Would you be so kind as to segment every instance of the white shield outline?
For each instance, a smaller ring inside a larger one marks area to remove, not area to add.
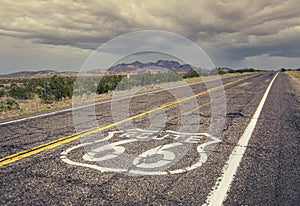
[[[62,161],[71,165],[79,166],[84,167],[90,168],[98,170],[102,172],[109,172],[126,173],[134,175],[160,175],[175,174],[182,173],[193,170],[201,166],[207,161],[207,155],[205,151],[205,148],[210,145],[215,144],[222,141],[220,139],[211,135],[207,133],[186,133],[178,132],[170,130],[165,131],[166,133],[171,134],[197,136],[204,136],[207,138],[205,142],[197,146],[197,151],[199,156],[199,160],[195,163],[187,167],[179,169],[174,170],[162,171],[147,171],[135,169],[119,168],[113,168],[105,167],[98,165],[91,164],[78,162],[72,160],[67,157],[70,152],[79,148],[87,146],[92,144],[106,142],[114,137],[115,134],[123,134],[129,131],[135,131],[152,133],[154,132],[158,133],[158,131],[153,131],[138,129],[131,129],[129,130],[108,132],[108,136],[102,139],[86,143],[83,143],[67,149],[61,153],[61,157]],[[110,144],[116,144],[119,142],[125,142],[121,144],[125,144],[131,142],[135,142],[139,140],[132,138],[133,139],[126,139],[132,141],[127,141],[121,140]],[[207,141],[208,138],[211,141]]]

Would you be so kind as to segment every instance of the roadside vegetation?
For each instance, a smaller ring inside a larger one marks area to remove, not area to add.
[[[54,76],[50,78],[23,79],[0,79],[0,112],[2,112],[2,118],[11,116],[20,115],[33,112],[32,109],[33,105],[35,107],[34,112],[38,111],[42,111],[50,107],[56,102],[71,98],[73,91],[73,83],[76,78],[68,77],[62,77]]]
[[[218,67],[214,70],[212,70],[208,72],[206,71],[197,71],[193,70],[182,75],[183,78],[203,77],[208,76],[219,74],[219,75],[230,74],[239,74],[248,73],[259,72],[263,72],[263,70],[258,70],[251,68],[240,69],[232,70],[227,70],[221,67]]]
[[[98,83],[98,77],[79,77],[81,81],[75,81],[76,77],[67,77],[53,76],[49,78],[17,79],[0,79],[0,111],[2,114],[0,118],[21,115],[34,112],[38,112],[49,109],[64,106],[71,106],[71,99],[73,94],[80,95],[89,93],[106,94],[106,95],[112,91],[119,90],[119,91],[132,89],[132,88],[141,86],[141,87],[164,83],[180,81],[183,78],[192,78],[201,76],[209,76],[217,74],[239,73],[250,72],[257,72],[257,70],[252,69],[248,69],[224,71],[220,67],[211,72],[193,71],[186,73],[177,74],[171,71],[167,72],[140,72],[136,74],[124,75],[104,75]],[[81,84],[74,87],[75,82]],[[75,87],[77,91],[73,91]]]
[[[282,68],[281,71],[282,72],[284,72],[297,79],[300,79],[300,68],[295,70]]]

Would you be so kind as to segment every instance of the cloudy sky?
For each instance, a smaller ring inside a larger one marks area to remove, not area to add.
[[[101,45],[110,40],[126,33],[143,30],[158,30],[171,32],[182,36],[194,42],[200,46],[217,66],[226,66],[235,68],[246,67],[254,67],[268,69],[277,69],[282,67],[293,68],[300,68],[300,19],[299,0],[183,0],[179,1],[173,0],[77,0],[72,1],[66,0],[29,0],[25,1],[9,0],[0,0],[0,73],[7,73],[24,70],[54,69],[59,70],[78,70],[90,54]]]

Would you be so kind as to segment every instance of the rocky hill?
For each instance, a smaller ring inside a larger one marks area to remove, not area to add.
[[[149,70],[155,72],[155,71],[170,70],[179,73],[186,73],[193,70],[197,70],[201,69],[192,66],[188,64],[181,64],[175,61],[163,60],[159,60],[155,62],[144,63],[137,61],[130,63],[124,63],[118,64],[109,68],[105,73],[110,75],[117,74],[121,74],[134,73],[138,72],[142,70]],[[71,71],[61,72],[53,70],[43,70],[39,71],[25,71],[13,73],[2,75],[0,75],[0,78],[44,78],[51,77],[55,75],[60,76],[74,76],[78,75],[78,72]],[[81,76],[93,76],[99,74],[103,74],[104,70],[102,69],[95,69],[84,73],[80,73]],[[205,68],[200,70],[205,71]]]
[[[53,70],[42,70],[40,71],[24,71],[12,73],[8,74],[0,75],[0,78],[4,79],[5,78],[46,78],[51,77],[55,75],[60,76],[76,76],[77,74],[77,72],[61,72]]]
[[[181,64],[175,61],[163,60],[159,60],[156,62],[152,62],[144,63],[137,61],[130,63],[123,63],[110,67],[107,72],[109,74],[114,74],[129,73],[142,70],[150,70],[156,72],[154,71],[166,70],[170,70],[179,73],[186,73],[193,70],[194,69],[198,69],[188,64]]]

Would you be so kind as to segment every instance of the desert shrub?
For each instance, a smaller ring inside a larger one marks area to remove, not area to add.
[[[97,93],[99,94],[106,93],[110,91],[113,91],[117,89],[119,90],[123,90],[130,89],[134,87],[143,86],[153,85],[166,82],[172,82],[179,81],[181,78],[177,73],[173,72],[162,72],[152,73],[148,71],[144,72],[138,72],[140,73],[130,75],[126,77],[125,75],[119,75],[103,76],[100,81],[97,88]]]
[[[0,109],[1,113],[3,111],[7,111],[19,109],[19,103],[14,99],[8,98],[10,99],[2,100],[0,102]]]
[[[284,72],[288,70],[284,68],[281,68],[281,72]]]
[[[194,70],[192,70],[183,75],[183,78],[188,78],[197,77],[201,76],[198,74],[201,73]]]
[[[32,92],[28,91],[25,87],[21,86],[12,86],[8,92],[9,96],[17,99],[32,99],[34,95],[33,94]]]
[[[103,76],[100,81],[97,87],[97,92],[98,94],[107,93],[107,92],[115,90],[118,85],[121,81],[124,76],[122,75],[113,75],[111,76]]]
[[[42,87],[41,85],[42,90],[40,90],[39,94],[40,98],[41,98],[46,101],[50,100],[54,100],[59,101],[63,99],[64,98],[71,98],[73,93],[73,84],[74,80],[71,78],[67,78],[61,77],[54,75],[51,79],[45,80],[43,82]]]
[[[0,97],[6,96],[5,95],[6,93],[5,92],[2,88],[0,91]]]
[[[19,109],[19,104],[16,100],[12,99],[6,99],[6,103],[8,110],[17,109]]]

